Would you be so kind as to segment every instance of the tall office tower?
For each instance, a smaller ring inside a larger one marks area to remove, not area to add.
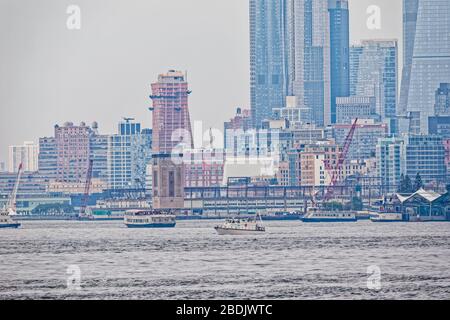
[[[284,106],[284,99],[286,95],[286,65],[285,44],[284,40],[285,34],[285,20],[286,0],[249,0],[250,10],[250,85],[251,109],[253,120],[253,125],[259,128],[262,121],[271,117],[273,108],[279,108]]]
[[[58,182],[63,182],[76,183],[85,182],[90,159],[90,139],[91,129],[83,121],[79,126],[75,126],[72,122],[67,122],[62,126],[55,125],[56,158],[56,169],[55,180]]]
[[[127,118],[118,124],[118,133],[114,135],[109,136],[108,143],[107,163],[108,181],[110,189],[140,189],[145,188],[145,181],[146,167],[151,161],[151,129],[141,129],[140,123],[132,122],[133,119]]]
[[[403,0],[403,30],[404,52],[404,63],[402,75],[401,92],[399,108],[399,113],[405,116],[412,112],[420,112],[420,127],[422,133],[426,133],[428,124],[427,118],[433,114],[434,98],[436,88],[442,83],[450,83],[450,1],[446,0]]]
[[[328,8],[328,0],[286,0],[286,14],[285,41],[288,83],[288,96],[295,96],[296,103],[298,108],[304,108],[303,123],[313,123],[319,126],[331,124],[331,113],[330,106],[331,102],[330,81],[330,28]]]
[[[153,102],[153,117],[152,121],[153,125],[152,159],[153,181],[153,208],[170,208],[175,209],[184,207],[184,166],[182,162],[181,148],[177,146],[182,145],[193,148],[192,134],[188,106],[188,96],[190,92],[188,88],[188,84],[183,73],[179,71],[169,70],[167,73],[159,75],[157,82],[151,85],[152,91],[151,98]]]
[[[349,50],[349,19],[348,0],[330,0],[329,3],[330,27],[330,54],[331,60],[330,64],[331,78],[331,123],[336,123],[336,97],[347,97],[350,95]]]
[[[32,142],[26,141],[23,145],[15,146],[9,146],[9,172],[17,172],[20,164],[22,163],[24,171],[34,172],[38,170],[38,153],[39,147]]]
[[[389,126],[391,133],[395,133],[397,130],[396,118],[397,114],[397,90],[398,82],[397,78],[398,54],[398,47],[397,40],[366,40],[361,42],[361,45],[355,45],[350,48],[350,73],[352,78],[351,89],[351,95],[364,96],[372,96],[376,98],[377,112]]]

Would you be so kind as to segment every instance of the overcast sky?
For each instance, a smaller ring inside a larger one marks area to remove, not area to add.
[[[149,101],[150,83],[156,80],[158,74],[169,69],[187,70],[190,86],[193,91],[190,100],[191,119],[204,121],[204,131],[211,126],[222,129],[223,122],[233,115],[236,106],[249,107],[249,61],[248,0],[0,0],[0,161],[7,161],[7,145],[20,144],[24,141],[37,141],[40,136],[52,136],[54,124],[72,121],[76,123],[98,121],[101,133],[114,133],[121,116],[134,117],[145,126],[150,127]],[[351,41],[373,38],[397,38],[401,42],[401,0],[350,0],[351,30]],[[65,9],[72,4],[81,7],[81,30],[67,30],[66,23],[68,16]],[[366,27],[367,7],[374,4],[381,8],[381,30],[370,30]]]

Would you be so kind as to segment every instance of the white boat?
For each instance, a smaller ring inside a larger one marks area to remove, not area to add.
[[[240,219],[238,218],[228,219],[222,224],[214,227],[219,235],[240,235],[257,234],[265,232],[265,228],[262,224],[261,216],[259,221],[255,218]]]
[[[401,213],[379,213],[375,216],[373,216],[369,219],[373,222],[402,222],[404,221],[403,216]]]
[[[175,227],[176,223],[176,215],[169,211],[151,209],[149,210],[130,210],[125,213],[124,217],[124,221],[125,225],[129,228],[171,228]]]
[[[20,164],[19,167],[16,181],[13,190],[5,207],[0,210],[0,228],[16,228],[20,227],[20,223],[13,220],[11,216],[17,215],[16,208],[16,199],[20,180],[22,173],[22,164]]]
[[[307,213],[300,219],[304,222],[353,222],[357,221],[356,213],[349,211],[332,211],[321,209],[317,207],[311,207],[307,209]]]

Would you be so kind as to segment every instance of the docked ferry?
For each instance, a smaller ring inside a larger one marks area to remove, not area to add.
[[[151,209],[149,210],[130,210],[125,213],[124,217],[124,221],[125,225],[129,228],[171,228],[175,227],[176,223],[176,215],[169,211]]]
[[[12,210],[4,209],[0,212],[0,228],[16,228],[20,227],[21,224],[18,222],[14,221],[11,217],[11,216],[16,214],[17,213],[10,211]]]
[[[220,235],[243,235],[265,233],[265,228],[262,224],[261,220],[259,221],[255,218],[250,218],[242,219],[234,218],[232,219],[228,219],[222,224],[215,227],[216,232]]]
[[[403,220],[403,215],[400,213],[379,213],[374,216],[373,216],[369,219],[373,222],[402,222],[406,220],[404,218]]]
[[[306,222],[354,222],[358,220],[354,212],[342,211],[329,211],[314,207],[307,208],[307,212],[301,219],[301,221]]]

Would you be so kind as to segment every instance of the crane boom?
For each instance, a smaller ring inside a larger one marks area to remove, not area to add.
[[[15,212],[16,210],[16,201],[19,185],[20,181],[23,171],[23,165],[21,162],[18,168],[18,171],[14,187],[10,196],[7,208]]]
[[[92,177],[93,164],[93,160],[90,160],[89,162],[86,179],[83,197],[82,199],[82,203],[80,207],[80,210],[79,215],[81,216],[85,214],[88,202],[88,200],[90,189]]]
[[[338,181],[339,173],[341,170],[350,148],[357,125],[358,118],[356,118],[350,129],[350,130],[344,142],[343,150],[339,155],[338,161],[337,161],[336,165],[331,172],[331,179],[330,183],[327,188],[324,197],[324,201],[328,201],[331,197],[334,191],[334,187]],[[325,166],[329,168],[329,165],[326,164]]]

